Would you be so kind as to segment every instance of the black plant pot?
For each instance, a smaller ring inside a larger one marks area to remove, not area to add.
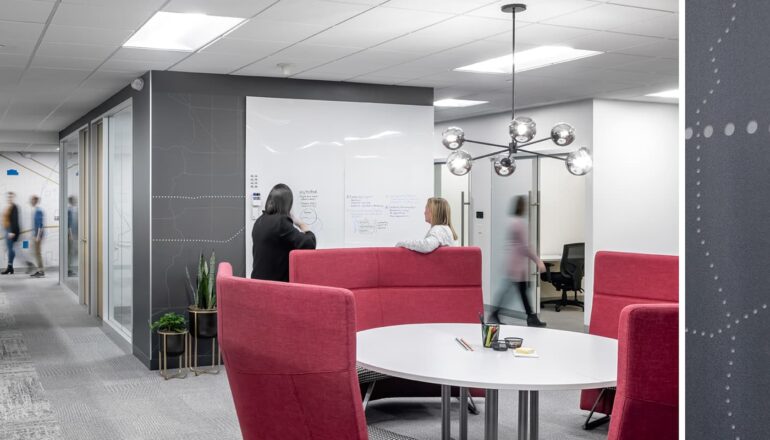
[[[180,333],[174,332],[158,331],[160,347],[160,349],[163,353],[164,349],[167,357],[179,356],[185,353],[186,346],[185,341],[186,332]]]
[[[192,335],[199,339],[211,339],[217,337],[217,310],[206,310],[192,309],[192,308],[188,310],[189,314],[189,323]]]

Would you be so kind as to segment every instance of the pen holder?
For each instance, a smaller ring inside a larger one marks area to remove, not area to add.
[[[491,348],[494,341],[495,342],[499,340],[500,324],[485,324],[487,323],[481,325],[482,335],[482,343],[485,348]]]

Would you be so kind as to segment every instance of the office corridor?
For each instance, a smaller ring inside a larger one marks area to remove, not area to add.
[[[4,440],[44,440],[53,439],[84,440],[155,439],[178,440],[211,439],[224,440],[241,438],[225,373],[165,381],[154,371],[148,371],[129,351],[128,343],[85,313],[74,295],[58,286],[55,272],[42,279],[33,279],[21,274],[0,278],[0,437]],[[370,403],[367,413],[369,423],[423,440],[440,439],[440,399],[392,399]],[[578,391],[541,393],[541,439],[564,439],[565,427],[574,433],[576,439],[604,439],[607,433],[607,426],[591,431],[580,430],[584,412],[577,409]],[[516,392],[500,392],[500,438],[516,438]],[[483,413],[469,419],[469,438],[483,438]],[[457,416],[453,413],[453,432],[457,433]],[[475,399],[482,411],[484,399]],[[564,402],[574,402],[567,409]],[[454,400],[453,412],[458,406]]]

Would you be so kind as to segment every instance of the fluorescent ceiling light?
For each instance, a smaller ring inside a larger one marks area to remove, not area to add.
[[[122,46],[137,48],[183,51],[190,52],[198,49],[246,20],[241,18],[214,16],[198,14],[163,12],[158,12]]]
[[[489,102],[487,101],[477,101],[471,100],[453,99],[445,99],[439,100],[434,102],[433,105],[437,107],[466,107],[484,104]]]
[[[516,72],[525,71],[565,62],[572,61],[604,53],[599,51],[581,50],[563,46],[543,46],[515,53]],[[457,68],[453,70],[470,72],[487,73],[510,74],[512,65],[512,56],[510,54],[477,63]]]
[[[644,95],[646,96],[664,98],[679,98],[679,90],[677,89],[670,89],[672,90],[668,90],[660,92]]]

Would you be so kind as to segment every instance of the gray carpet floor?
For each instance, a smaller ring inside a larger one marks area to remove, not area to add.
[[[56,285],[55,272],[42,279],[31,279],[23,275],[3,276],[0,280],[0,439],[46,440],[51,439],[93,440],[142,439],[152,440],[241,439],[240,433],[225,373],[165,381],[155,372],[149,371],[130,354],[126,343],[96,319],[89,317],[73,295]],[[440,403],[438,399],[390,399],[371,403],[366,415],[369,422],[390,430],[422,440],[440,439]],[[577,408],[579,392],[541,392],[540,439],[605,439],[607,434],[606,426],[593,431],[583,431],[580,426],[586,413]],[[517,392],[500,392],[500,440],[516,438]],[[483,439],[483,399],[476,399],[482,414],[469,417],[470,439]],[[456,411],[453,416],[454,433],[458,432]],[[454,411],[460,406],[454,401]]]

